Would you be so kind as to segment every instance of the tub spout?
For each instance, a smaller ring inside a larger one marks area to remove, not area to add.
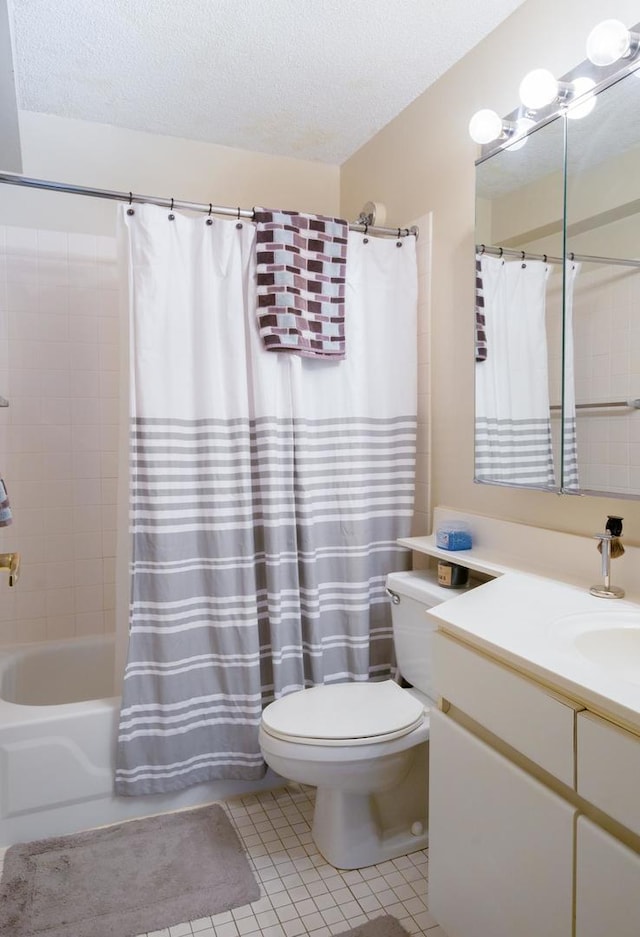
[[[17,551],[10,553],[0,553],[0,570],[5,569],[9,571],[9,586],[11,587],[16,585],[19,579],[20,565],[20,555]]]

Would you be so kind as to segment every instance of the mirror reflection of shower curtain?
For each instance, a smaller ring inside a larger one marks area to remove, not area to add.
[[[563,359],[563,414],[562,437],[562,489],[569,492],[578,492],[579,488],[575,396],[574,328],[573,323],[573,305],[575,282],[582,266],[575,262],[566,262],[565,267],[564,338]]]
[[[417,278],[415,238],[385,240],[349,232],[346,280],[346,359],[336,362],[265,350],[259,334],[255,303],[255,225],[186,215],[138,204],[131,216],[122,209],[120,232],[128,262],[131,310],[131,456],[132,594],[128,659],[123,686],[115,791],[128,795],[168,792],[213,779],[258,779],[265,769],[257,738],[262,706],[274,698],[309,685],[392,676],[394,663],[389,600],[384,590],[387,571],[410,568],[410,552],[398,546],[398,538],[409,535],[414,505],[417,383],[416,344]]]
[[[476,361],[475,480],[509,485],[548,488],[555,486],[550,418],[547,341],[545,318],[548,266],[542,262],[528,260],[508,262],[501,258],[478,255],[484,300],[486,343],[486,360]]]

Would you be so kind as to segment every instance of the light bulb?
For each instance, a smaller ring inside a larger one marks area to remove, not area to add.
[[[471,137],[477,144],[486,144],[495,140],[501,135],[503,128],[502,120],[496,112],[490,109],[482,109],[475,113],[470,120],[468,129]]]
[[[558,82],[550,71],[541,68],[529,72],[521,82],[519,91],[521,101],[525,107],[535,110],[542,108],[551,103],[558,96]]]
[[[610,19],[602,22],[593,29],[587,38],[586,51],[588,59],[597,66],[609,66],[629,53],[630,49],[630,34],[628,29],[620,20]]]
[[[569,103],[567,110],[567,117],[570,119],[580,119],[586,116],[592,112],[596,104],[596,96],[588,93],[594,88],[596,84],[594,80],[585,76],[586,77],[580,77],[571,82],[572,90],[572,98],[584,97],[579,103],[573,104]]]
[[[516,151],[522,148],[527,142],[528,138],[525,134],[531,127],[535,126],[535,120],[526,117],[522,117],[517,120],[515,124],[515,128],[513,136],[514,142],[508,142],[504,147],[510,151]]]

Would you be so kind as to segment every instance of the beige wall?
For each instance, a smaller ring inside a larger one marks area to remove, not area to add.
[[[110,126],[22,111],[20,117],[24,175],[85,186],[229,206],[302,208],[308,211],[336,215],[339,210],[339,167],[308,161],[274,156],[189,140],[134,131]],[[2,185],[0,189],[0,217],[2,224],[106,235],[115,233],[115,203],[88,198]]]
[[[627,540],[640,544],[640,502],[606,498],[560,496],[539,492],[526,492],[473,484],[473,328],[474,162],[478,152],[466,131],[470,116],[481,107],[490,107],[505,115],[518,104],[518,86],[523,76],[534,67],[548,67],[555,75],[562,75],[585,57],[585,40],[591,28],[604,18],[616,17],[632,26],[638,19],[638,3],[595,0],[528,0],[511,17],[342,166],[342,214],[354,217],[368,199],[385,202],[391,226],[431,211],[433,220],[431,304],[432,316],[432,501],[525,523],[588,534],[603,529],[606,513],[624,514]]]

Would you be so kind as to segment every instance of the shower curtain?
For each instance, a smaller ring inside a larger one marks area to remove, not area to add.
[[[478,255],[484,302],[486,358],[476,361],[475,478],[479,481],[547,488],[555,484],[549,405],[548,364],[545,316],[545,299],[548,270],[546,264],[536,261],[506,262],[500,258]]]
[[[575,376],[573,310],[575,283],[582,265],[575,262],[565,262],[563,346],[563,400],[562,423],[562,491],[573,493],[579,492],[580,488],[578,465],[575,383]]]
[[[383,587],[387,571],[407,568],[409,555],[395,541],[409,533],[414,497],[416,410],[416,312],[417,290],[415,239],[385,240],[349,233],[347,264],[345,361],[323,360],[264,350],[258,332],[255,297],[255,225],[187,216],[144,204],[120,216],[129,262],[131,334],[131,505],[132,555],[129,653],[123,685],[115,784],[118,793],[132,795],[171,791],[216,778],[256,779],[264,773],[257,732],[263,704],[274,698],[310,685],[390,676],[393,666],[389,605]]]

